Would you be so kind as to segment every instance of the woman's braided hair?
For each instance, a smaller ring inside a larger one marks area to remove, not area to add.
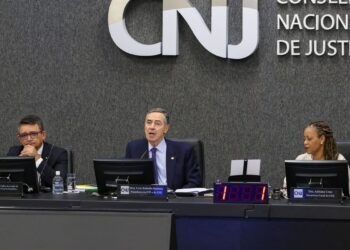
[[[333,136],[333,132],[329,125],[326,122],[322,121],[317,121],[309,123],[307,127],[311,127],[315,128],[318,135],[318,137],[324,136],[325,137],[324,148],[324,159],[327,160],[337,160],[339,154],[337,150],[336,140]]]

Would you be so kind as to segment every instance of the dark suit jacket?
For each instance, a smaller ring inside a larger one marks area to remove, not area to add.
[[[66,180],[67,168],[68,168],[67,151],[61,148],[55,146],[48,143],[44,142],[44,148],[43,146],[42,156],[43,160],[37,169],[37,171],[41,177],[41,186],[45,186],[50,187],[52,186],[52,180],[55,175],[55,171],[60,171],[60,175]],[[23,149],[23,145],[19,146],[14,146],[9,149],[7,156],[18,156]]]
[[[173,190],[181,188],[185,188],[196,187],[201,186],[201,175],[200,170],[193,147],[190,145],[185,143],[172,141],[166,139],[167,148],[166,153],[166,164],[167,186]],[[149,158],[148,149],[148,142],[146,139],[142,139],[129,142],[126,149],[126,158],[140,159],[141,158]]]

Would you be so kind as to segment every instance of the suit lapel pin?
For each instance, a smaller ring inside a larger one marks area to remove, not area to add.
[[[172,155],[171,160],[175,160],[175,157],[173,156]]]

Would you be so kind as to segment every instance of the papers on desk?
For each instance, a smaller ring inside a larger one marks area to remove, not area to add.
[[[182,188],[184,189],[179,189],[175,190],[175,194],[179,196],[195,196],[204,195],[204,194],[213,192],[213,190],[211,187],[210,189],[206,188]]]
[[[97,187],[95,185],[81,184],[80,185],[76,185],[76,190],[78,190],[80,192],[95,192],[97,191]]]
[[[259,159],[250,159],[248,160],[247,161],[247,166],[246,173],[244,173],[244,160],[232,160],[231,163],[231,167],[230,176],[237,176],[245,174],[248,175],[260,175],[260,170],[261,160]]]

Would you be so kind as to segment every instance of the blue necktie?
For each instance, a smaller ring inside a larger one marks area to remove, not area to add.
[[[157,148],[153,148],[151,149],[152,155],[152,157],[154,165],[154,178],[155,184],[158,184],[158,168],[157,164],[156,155]]]

